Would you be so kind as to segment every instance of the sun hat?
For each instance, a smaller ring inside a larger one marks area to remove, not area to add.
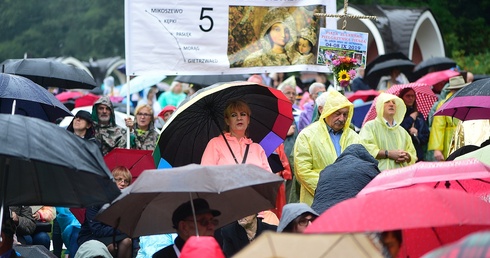
[[[449,82],[449,86],[446,88],[449,90],[453,90],[460,89],[466,86],[471,83],[466,83],[463,77],[464,76],[456,76],[451,78],[450,78]]]

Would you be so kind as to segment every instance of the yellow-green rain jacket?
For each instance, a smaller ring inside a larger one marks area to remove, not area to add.
[[[430,133],[429,138],[428,146],[428,150],[440,150],[444,156],[445,160],[449,156],[450,144],[455,130],[460,120],[449,116],[434,116]],[[438,110],[443,103],[453,95],[453,93],[449,93],[444,101],[438,104],[436,110]]]
[[[400,124],[403,120],[406,111],[406,107],[402,99],[394,95],[385,93],[382,93],[377,97],[376,106],[377,117],[373,120],[367,122],[361,129],[360,134],[361,142],[370,154],[375,158],[380,150],[403,150],[408,152],[411,157],[411,161],[408,163],[396,163],[395,160],[385,158],[379,159],[378,167],[380,171],[407,166],[415,163],[417,158],[416,151],[409,134]],[[396,110],[394,118],[396,125],[393,127],[389,127],[383,117],[384,103],[391,100],[395,100]]]
[[[344,96],[336,91],[328,91],[327,101],[324,106],[323,112],[318,120],[302,130],[298,136],[294,146],[294,161],[296,178],[301,185],[300,194],[300,201],[311,206],[319,178],[320,172],[327,166],[331,164],[336,160],[337,156],[335,149],[328,132],[327,125],[324,119],[337,110],[347,107],[349,108],[349,113],[340,140],[341,149],[342,153],[350,144],[356,143],[360,143],[359,135],[349,127],[352,119],[354,107],[352,103]]]

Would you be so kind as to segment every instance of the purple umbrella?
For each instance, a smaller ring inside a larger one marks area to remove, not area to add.
[[[457,92],[444,104],[440,108],[434,115],[452,116],[464,121],[466,120],[485,119],[490,119],[490,78],[487,78],[473,82]]]

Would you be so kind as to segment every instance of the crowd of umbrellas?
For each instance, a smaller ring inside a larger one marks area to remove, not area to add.
[[[75,136],[55,123],[60,118],[74,114],[45,88],[54,87],[69,89],[93,89],[96,85],[94,79],[83,70],[47,59],[22,59],[3,61],[0,76],[0,126],[4,132],[0,136],[0,183],[2,187],[0,193],[1,208],[17,205],[42,205],[72,207],[83,207],[111,203],[98,215],[97,219],[120,230],[131,237],[175,232],[171,220],[173,210],[182,203],[197,197],[206,199],[213,208],[221,211],[220,227],[247,215],[273,208],[282,179],[253,165],[197,166],[208,141],[223,131],[223,110],[227,99],[241,98],[249,104],[253,114],[250,129],[250,137],[262,146],[268,156],[282,143],[293,120],[292,105],[279,90],[252,83],[242,82],[221,83],[201,89],[181,104],[163,128],[155,152],[119,149],[103,157],[96,145]],[[490,230],[490,169],[487,149],[482,149],[453,161],[437,162],[420,162],[408,167],[385,171],[375,178],[355,197],[342,202],[325,211],[303,234],[265,233],[235,257],[382,257],[380,250],[376,248],[366,234],[394,230],[403,230],[402,257],[419,257],[447,244],[454,244],[433,252],[426,257],[440,257],[462,246],[472,246],[476,239],[487,238],[486,247],[490,246],[488,233],[469,234],[483,230]],[[390,56],[382,56],[366,68],[366,80],[376,81],[390,68],[396,66],[419,80],[414,83],[393,86],[386,92],[395,94],[407,87],[414,89],[420,112],[427,118],[430,109],[437,98],[433,86],[455,75],[449,68],[455,65],[449,58],[435,58],[416,66],[402,55],[394,54]],[[457,92],[436,114],[450,116],[463,120],[490,119],[490,79],[482,79]],[[137,180],[121,193],[113,182],[110,168],[121,164],[129,168]],[[358,123],[360,128],[364,122],[376,117],[376,109],[370,108]],[[355,96],[365,100],[378,94],[374,91],[360,92]],[[123,90],[129,94],[141,89],[132,89],[130,84]],[[96,97],[90,95],[81,101],[93,102]],[[435,66],[441,71],[429,73],[429,67]],[[161,81],[164,77],[160,76],[149,80]],[[121,125],[125,116],[120,113]]]

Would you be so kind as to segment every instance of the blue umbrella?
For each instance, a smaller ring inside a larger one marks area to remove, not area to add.
[[[24,77],[4,73],[0,73],[0,113],[9,114],[18,114],[31,117],[35,117],[47,121],[53,122],[60,117],[73,116],[69,110],[52,94],[44,88],[30,80]]]

